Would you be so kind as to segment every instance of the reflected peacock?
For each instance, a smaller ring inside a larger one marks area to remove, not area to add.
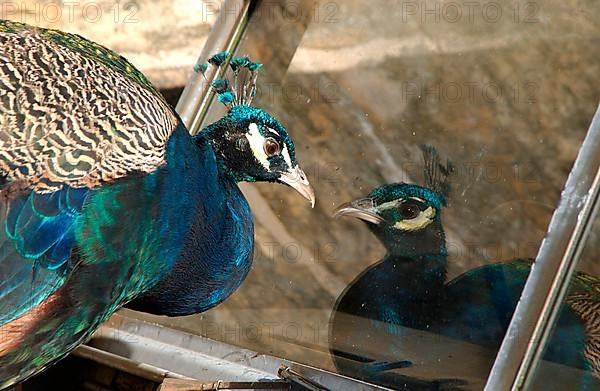
[[[402,337],[395,337],[394,325],[417,329],[498,349],[505,334],[531,266],[531,260],[518,259],[514,261],[490,264],[468,271],[450,281],[446,281],[448,255],[441,213],[447,202],[449,191],[448,177],[453,169],[449,162],[443,163],[435,149],[430,146],[423,146],[426,186],[406,183],[387,184],[373,190],[368,196],[343,205],[336,210],[335,215],[353,217],[364,221],[372,232],[385,246],[387,253],[383,259],[363,271],[338,298],[332,318],[332,337],[330,347],[337,367],[342,373],[401,389],[436,389],[434,384],[412,382],[390,370],[415,365],[402,357]],[[570,291],[543,359],[590,371],[600,377],[600,279],[587,274],[577,273],[571,284]],[[347,352],[349,346],[359,347],[359,351],[368,352],[372,337],[381,333],[390,335],[395,342],[383,348],[380,357],[355,357]]]
[[[225,67],[232,78],[214,81],[213,86],[228,109],[225,116],[192,138],[176,113],[137,69],[121,56],[78,35],[1,20],[0,35],[0,389],[23,380],[48,367],[90,337],[93,331],[117,309],[131,301],[131,307],[163,315],[184,315],[205,311],[226,299],[242,283],[252,265],[253,221],[249,206],[236,184],[241,181],[264,181],[288,184],[314,204],[314,193],[296,159],[294,145],[285,128],[268,113],[249,105],[255,94],[257,72],[261,65],[243,57],[231,57],[222,52],[195,69],[203,73],[210,66]]]

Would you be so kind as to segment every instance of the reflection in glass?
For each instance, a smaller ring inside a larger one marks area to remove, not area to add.
[[[338,299],[332,319],[331,351],[337,368],[342,373],[387,386],[410,389],[424,387],[469,385],[467,379],[439,379],[428,383],[408,378],[402,374],[401,369],[423,364],[409,359],[404,348],[409,338],[423,338],[423,334],[409,335],[410,328],[497,350],[505,335],[531,266],[531,260],[520,259],[481,266],[446,282],[448,253],[441,216],[442,208],[446,206],[449,188],[448,178],[453,166],[441,162],[436,151],[430,147],[423,147],[425,186],[403,183],[384,185],[375,189],[366,197],[343,205],[337,209],[336,215],[353,217],[364,221],[387,250],[386,256],[379,262],[363,271],[348,287]],[[578,273],[572,285],[572,289],[558,321],[555,333],[548,346],[543,359],[571,367],[593,371],[598,376],[599,345],[594,344],[594,332],[600,319],[598,296],[600,280],[588,274]],[[446,353],[442,348],[432,353],[441,360]],[[457,344],[455,354],[464,354]],[[485,376],[491,367],[486,367],[481,376]],[[527,333],[526,328],[516,332]]]

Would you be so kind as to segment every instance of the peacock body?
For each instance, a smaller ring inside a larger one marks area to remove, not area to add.
[[[165,315],[181,315],[205,311],[226,299],[243,281],[251,266],[253,245],[253,222],[250,208],[236,183],[242,180],[280,182],[293,187],[314,202],[312,190],[296,161],[293,142],[282,125],[266,113],[249,105],[251,96],[236,100],[235,91],[229,91],[228,114],[193,138],[177,115],[142,74],[120,55],[79,36],[7,21],[0,22],[0,389],[19,382],[51,365],[90,337],[94,330],[116,310],[130,301],[134,308]],[[258,64],[238,59],[252,76],[245,87],[253,91]],[[221,67],[227,54],[221,54],[210,64]]]
[[[399,375],[391,370],[413,365],[402,357],[402,342],[405,337],[397,326],[421,330],[491,348],[498,349],[506,333],[532,264],[531,260],[516,259],[512,261],[485,265],[467,272],[449,281],[446,277],[448,257],[441,215],[449,189],[446,179],[452,168],[450,164],[442,165],[436,152],[430,146],[424,149],[427,186],[404,183],[384,185],[375,189],[366,197],[341,206],[336,215],[354,217],[364,221],[387,249],[386,257],[362,271],[338,298],[332,318],[332,337],[330,346],[336,365],[341,372],[400,389],[435,389],[443,384],[421,383]],[[556,328],[545,352],[544,359],[587,370],[600,377],[600,344],[597,336],[600,329],[600,279],[587,274],[577,273],[571,284],[570,293],[559,317]],[[345,347],[359,344],[359,351],[369,351],[372,337],[379,334],[397,335],[393,343],[384,348],[380,357],[363,357],[359,368],[343,359]],[[521,330],[512,330],[525,336],[531,332],[530,325],[522,325]],[[355,315],[348,319],[341,314]]]

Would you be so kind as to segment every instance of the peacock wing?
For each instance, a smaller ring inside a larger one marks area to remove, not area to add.
[[[31,190],[17,189],[18,183],[3,186],[0,190],[0,291],[0,326],[19,317],[45,300],[63,284],[75,265],[70,255],[75,242],[73,227],[76,218],[82,207],[88,192],[88,188],[76,189],[66,186],[60,190],[50,193],[40,194]]]
[[[150,282],[143,279],[146,274],[140,273],[135,254],[146,250],[149,259],[168,256],[160,253],[156,238],[148,239],[146,232],[157,231],[152,225],[154,221],[148,210],[155,205],[156,184],[132,180],[165,167],[167,143],[175,129],[182,126],[177,116],[141,73],[120,56],[81,37],[52,30],[38,29],[19,23],[0,21],[0,336],[0,388],[31,375],[65,354],[86,338],[101,321]],[[116,223],[125,210],[134,222],[150,218],[145,224],[131,225],[131,232],[123,232]],[[103,248],[96,245],[110,235],[110,240],[104,244],[117,255],[107,258]]]

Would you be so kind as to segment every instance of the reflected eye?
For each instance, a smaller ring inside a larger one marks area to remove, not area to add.
[[[273,138],[267,138],[264,143],[264,151],[268,157],[270,157],[279,153],[280,151],[280,144]]]
[[[398,210],[402,218],[408,220],[416,218],[419,214],[421,212],[418,204],[414,202],[410,201],[401,204],[398,208]]]

